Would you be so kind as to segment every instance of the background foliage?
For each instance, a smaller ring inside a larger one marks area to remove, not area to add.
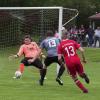
[[[61,6],[70,8],[74,8],[78,9],[80,13],[78,18],[77,19],[77,25],[83,24],[87,25],[90,23],[87,23],[88,19],[89,16],[93,14],[95,14],[95,13],[100,11],[100,0],[0,0],[0,6],[3,7],[27,7],[25,6],[29,7],[33,7],[36,6],[34,7],[43,6]]]

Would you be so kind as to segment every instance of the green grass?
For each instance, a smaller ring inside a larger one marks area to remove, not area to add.
[[[55,80],[56,76],[56,64],[52,64],[48,69],[47,78],[47,80],[45,80],[44,86],[39,86],[38,81],[39,77],[39,73],[37,69],[32,67],[32,66],[28,68],[25,68],[25,71],[21,79],[17,80],[12,78],[16,69],[17,69],[19,65],[20,59],[16,59],[11,61],[8,60],[8,56],[12,53],[13,53],[17,52],[15,48],[11,49],[8,49],[0,51],[0,100],[100,100],[100,77],[99,79],[100,73],[100,49],[88,48],[86,48],[86,52],[85,54],[88,62],[84,65],[86,66],[84,67],[86,72],[89,76],[91,81],[90,84],[86,84],[82,79],[80,79],[89,90],[89,93],[87,94],[83,94],[75,85],[71,78],[65,72],[62,78],[62,79],[64,82],[64,86],[59,86],[56,82]]]

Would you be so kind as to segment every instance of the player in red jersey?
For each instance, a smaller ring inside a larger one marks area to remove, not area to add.
[[[86,64],[84,53],[84,49],[82,47],[81,48],[79,44],[72,40],[69,40],[68,37],[68,32],[66,31],[64,31],[62,36],[62,40],[58,47],[58,58],[60,62],[61,60],[62,55],[64,56],[65,62],[68,70],[72,78],[76,84],[84,93],[88,93],[88,91],[84,86],[78,79],[77,74],[84,79],[85,79],[86,83],[89,83],[89,79],[85,73],[83,68],[83,64],[82,66],[80,59],[77,54],[76,51],[79,50],[81,52],[84,64],[85,62]]]
[[[45,70],[43,67],[43,65],[39,58],[41,51],[41,50],[36,43],[37,42],[32,42],[31,37],[28,35],[27,34],[24,38],[23,43],[20,47],[20,48],[17,54],[15,55],[10,56],[9,58],[16,58],[21,56],[24,55],[24,58],[22,59],[18,70],[22,73],[23,73],[25,65],[26,66],[30,66],[30,65],[34,66],[40,70],[40,75],[41,77],[39,81],[41,86],[42,84],[43,86],[43,83],[46,71]]]

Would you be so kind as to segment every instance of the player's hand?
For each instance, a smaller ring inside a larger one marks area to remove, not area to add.
[[[87,61],[85,60],[81,61],[84,63],[87,63]]]
[[[46,57],[44,54],[42,55],[41,55],[44,60]]]
[[[14,60],[12,59],[19,57],[17,55],[12,54],[7,58],[10,60]]]
[[[45,59],[46,57],[43,53],[42,51],[41,54],[40,53],[41,58]]]
[[[33,61],[34,62],[35,59],[33,58],[28,60],[28,61],[30,65]]]

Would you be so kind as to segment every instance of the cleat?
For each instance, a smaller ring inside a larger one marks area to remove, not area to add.
[[[20,79],[22,77],[20,76],[16,77],[15,75],[13,78],[14,79]]]
[[[88,77],[85,77],[85,81],[88,85],[89,83],[90,82]]]
[[[82,92],[84,93],[88,93],[88,90],[86,89]]]
[[[90,81],[89,79],[85,73],[82,73],[84,74],[80,77],[84,78],[85,81],[88,85]]]
[[[61,78],[56,78],[56,81],[60,84],[58,85],[63,85],[63,82],[59,79]]]

